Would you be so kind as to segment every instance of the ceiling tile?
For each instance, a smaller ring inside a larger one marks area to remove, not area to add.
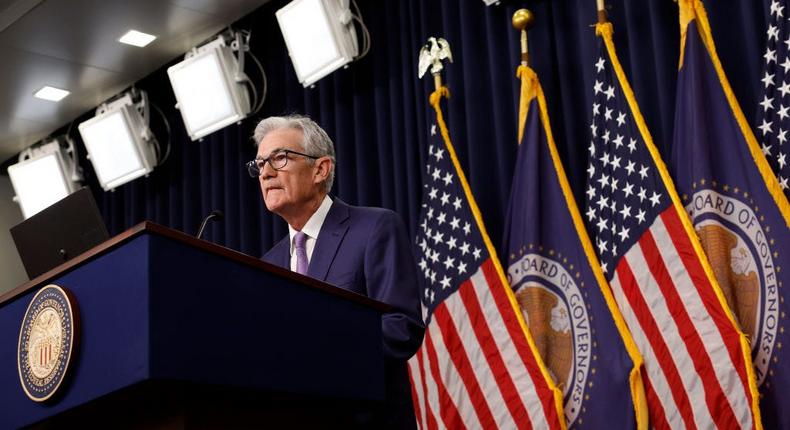
[[[21,16],[0,32],[0,116],[0,154],[4,159],[68,123],[167,63],[182,56],[188,50],[261,5],[268,0],[136,0],[0,0],[0,19],[4,13],[28,4],[40,3]],[[121,44],[116,40],[131,28],[158,36],[150,46],[140,48]],[[32,94],[46,84],[68,90],[72,93],[59,103],[35,99]]]

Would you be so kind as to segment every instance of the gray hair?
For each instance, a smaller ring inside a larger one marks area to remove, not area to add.
[[[326,156],[330,158],[332,163],[325,185],[325,191],[329,193],[333,184],[335,172],[335,165],[336,161],[335,157],[334,144],[325,131],[314,121],[310,118],[303,115],[294,114],[280,117],[274,116],[266,118],[259,122],[255,129],[253,137],[256,145],[257,146],[268,133],[280,129],[284,129],[288,128],[302,131],[303,137],[301,144],[303,152],[309,155],[317,157],[322,157]]]

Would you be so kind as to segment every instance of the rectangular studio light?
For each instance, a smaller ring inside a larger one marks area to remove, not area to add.
[[[244,119],[250,110],[248,94],[245,87],[235,77],[238,63],[229,47],[225,46],[223,38],[219,38],[198,49],[196,53],[168,69],[168,75],[178,103],[177,107],[181,113],[187,132],[193,141],[201,138],[226,126]]]
[[[79,130],[100,183],[104,190],[111,190],[138,177],[146,175],[152,171],[155,164],[154,155],[141,136],[141,131],[144,127],[141,115],[133,106],[129,104],[112,108],[79,125]]]
[[[67,196],[76,189],[75,185],[71,180],[57,143],[50,143],[39,152],[36,156],[13,165],[8,168],[9,176],[19,204],[25,219],[29,218],[44,209]]]
[[[307,87],[337,69],[352,61],[358,52],[356,34],[350,21],[350,12],[342,7],[337,0],[295,0],[276,12],[276,16],[284,38],[299,81]]]
[[[135,30],[131,30],[124,34],[118,41],[121,43],[138,47],[145,47],[156,39],[156,36]]]
[[[45,100],[51,101],[58,102],[70,94],[70,92],[66,90],[53,87],[49,86],[44,86],[35,93],[34,92],[34,97]]]

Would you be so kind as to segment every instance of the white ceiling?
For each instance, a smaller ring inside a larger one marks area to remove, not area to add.
[[[0,0],[0,161],[5,160],[113,96],[127,87],[190,49],[269,0]],[[121,44],[117,40],[131,28],[156,35],[157,39],[144,49]],[[71,94],[58,103],[36,99],[32,95],[45,84],[69,90]]]

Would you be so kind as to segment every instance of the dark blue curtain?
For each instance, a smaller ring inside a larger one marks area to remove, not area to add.
[[[495,245],[500,243],[516,151],[518,87],[514,72],[519,60],[519,37],[510,24],[513,11],[524,6],[534,11],[537,19],[529,35],[532,63],[544,85],[556,140],[577,199],[583,195],[597,37],[592,26],[596,21],[595,0],[568,0],[504,1],[498,6],[486,7],[481,0],[358,0],[373,40],[370,55],[322,80],[312,89],[303,89],[296,78],[273,12],[288,2],[274,0],[234,24],[236,28],[252,30],[252,51],[262,62],[269,79],[269,93],[261,113],[194,143],[186,137],[164,67],[136,84],[162,109],[172,128],[170,158],[147,178],[137,180],[108,193],[101,190],[88,163],[84,164],[88,178],[112,235],[146,219],[194,234],[203,216],[215,208],[224,211],[226,220],[208,227],[206,239],[252,255],[260,255],[287,232],[284,223],[264,209],[256,180],[249,177],[242,167],[257,151],[250,137],[256,122],[265,116],[295,112],[308,114],[318,121],[335,141],[338,161],[334,194],[352,204],[382,206],[397,210],[414,233],[421,197],[421,181],[428,131],[434,114],[426,101],[434,83],[416,78],[418,50],[429,36],[442,36],[450,42],[454,60],[443,75],[452,95],[445,110],[453,141]],[[677,5],[669,0],[608,0],[617,50],[658,148],[667,156],[672,135],[679,38]],[[761,0],[720,0],[706,2],[718,49],[734,90],[748,116],[756,110],[768,6]],[[166,136],[154,113],[154,129],[163,141]]]

